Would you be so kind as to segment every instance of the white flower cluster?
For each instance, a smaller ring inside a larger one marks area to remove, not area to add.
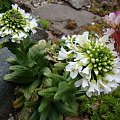
[[[11,37],[11,41],[14,42],[18,42],[19,44],[20,40],[22,40],[27,37],[29,32],[32,32],[33,34],[36,33],[35,27],[36,28],[37,26],[36,19],[32,19],[32,17],[29,13],[25,13],[25,11],[19,8],[17,4],[13,5],[12,4],[12,9],[4,13],[0,14],[0,36],[3,37],[9,36]]]
[[[109,41],[108,36],[103,36],[102,38],[98,38],[98,36],[95,38],[91,37],[88,32],[84,32],[83,35],[76,35],[65,37],[64,37],[61,39],[65,41],[64,48],[62,45],[60,52],[59,50],[58,60],[63,60],[68,59],[65,61],[68,61],[68,65],[66,67],[66,71],[68,71],[70,72],[70,76],[73,80],[74,78],[79,79],[75,82],[75,86],[78,87],[79,87],[83,90],[86,91],[87,96],[91,97],[93,95],[100,95],[100,93],[108,94],[108,93],[113,91],[114,90],[119,86],[120,80],[120,71],[118,66],[120,65],[119,58],[114,50],[114,44],[109,43]],[[107,45],[106,43],[107,41]]]

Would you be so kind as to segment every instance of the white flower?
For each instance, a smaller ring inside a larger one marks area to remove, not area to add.
[[[101,91],[105,93],[103,94],[107,94],[112,91],[111,87],[106,83],[100,80],[99,81],[99,86],[101,86]]]
[[[72,35],[70,38],[69,34],[66,38],[64,35],[61,39],[65,41],[65,43],[68,43],[73,44],[75,41],[75,39],[77,35]]]
[[[88,38],[89,32],[84,32],[83,35],[80,35],[76,36],[75,43],[81,44],[79,45],[82,46],[87,42],[90,40]]]
[[[68,58],[68,55],[72,53],[72,51],[67,52],[63,47],[61,47],[61,51],[59,51],[58,60],[63,60]]]
[[[88,32],[84,32],[83,35],[74,36],[71,39],[69,35],[67,38],[65,36],[64,39],[68,39],[67,44],[69,41],[69,47],[66,43],[66,41],[65,40],[65,45],[67,49],[67,51],[64,49],[60,51],[59,50],[59,54],[58,58],[62,58],[58,60],[63,60],[67,59],[68,63],[68,64],[65,69],[65,70],[70,72],[70,77],[73,79],[79,79],[74,83],[75,85],[75,87],[79,87],[83,90],[86,90],[86,94],[89,98],[90,97],[93,95],[99,95],[102,93],[107,94],[111,92],[116,89],[119,85],[120,81],[120,59],[115,51],[114,45],[109,39],[108,35],[104,35],[104,36],[100,38],[97,36],[98,38],[90,38],[93,40],[90,40]],[[72,59],[68,54],[71,50],[72,52]],[[79,78],[80,75],[82,78],[83,79]]]
[[[90,71],[89,67],[87,65],[87,67],[83,69],[82,73],[89,75]]]
[[[84,88],[90,85],[88,85],[88,80],[84,78],[82,80],[82,87]]]
[[[115,62],[114,63],[117,68],[118,68],[117,71],[116,75],[117,74],[120,73],[120,71],[118,69],[120,69],[120,57],[118,55],[115,59]],[[115,69],[114,71],[116,71]],[[115,54],[115,56],[116,56],[116,55]]]
[[[24,29],[25,32],[29,32],[30,28],[29,26],[25,26]]]
[[[67,47],[70,49],[76,49],[75,43],[75,39],[77,35],[72,35],[70,38],[69,34],[67,37],[64,36],[60,39],[65,41],[63,42],[65,42]]]
[[[84,55],[81,53],[77,53],[77,54],[74,60],[76,61],[79,60],[84,59]]]
[[[89,87],[86,93],[87,96],[90,97],[91,97],[93,93],[97,92],[96,89],[97,85],[94,83],[90,82],[89,85]]]
[[[107,35],[102,36],[104,37],[99,38],[99,41],[101,41],[105,44],[107,42],[109,42],[109,36]]]
[[[88,80],[84,78],[81,79],[76,81],[75,83],[75,87],[83,86],[82,87],[84,88],[88,86],[89,86]]]
[[[3,13],[1,14],[0,12],[0,17],[2,17]]]
[[[27,36],[24,32],[21,31],[19,34],[19,39],[24,38],[28,37]]]
[[[82,80],[78,80],[74,83],[75,87],[80,87],[82,83]]]
[[[88,63],[88,58],[82,58],[84,59],[80,59],[80,61],[83,65],[84,66],[88,64],[89,62]]]
[[[69,62],[69,63],[66,67],[66,71],[70,71],[70,74],[71,78],[75,78],[78,74],[78,67],[79,67],[77,63],[75,62]]]
[[[103,34],[110,36],[116,31],[112,28],[107,28],[105,33]]]
[[[0,26],[1,30],[0,31],[0,36],[2,37],[9,36],[11,41],[13,42],[17,41],[16,42],[20,43],[20,41],[24,39],[28,36],[31,31],[33,34],[37,32],[36,31],[35,29],[37,26],[38,25],[35,19],[32,19],[32,17],[29,13],[25,13],[25,10],[20,9],[17,4],[13,5],[12,4],[12,9],[0,15],[0,24],[1,22]],[[13,39],[15,40],[12,40]]]
[[[25,17],[26,13],[25,14],[25,10],[23,10],[18,7],[18,11]]]
[[[67,37],[64,36],[60,39],[64,40],[67,40]]]
[[[78,71],[76,70],[74,70],[70,72],[70,77],[73,79],[78,75]]]
[[[91,78],[91,70],[88,76],[86,73],[83,73],[82,69],[79,73],[82,77],[87,79],[88,80],[92,79]]]
[[[16,4],[12,4],[12,8],[16,10],[18,9],[18,5]]]
[[[113,51],[115,50],[114,44],[110,43],[106,45]]]
[[[29,26],[31,30],[33,33],[33,34],[36,33],[36,32],[34,28],[38,26],[37,21],[36,23],[36,19],[32,19],[30,22],[30,26]]]
[[[13,42],[16,38],[19,38],[19,35],[18,34],[14,34],[12,37]],[[14,39],[14,40],[13,41],[13,39]]]
[[[108,85],[109,86],[113,89],[111,90],[115,90],[119,85],[118,83],[114,82],[109,82]]]
[[[107,74],[104,79],[106,79],[110,81],[113,81],[114,79],[112,75],[108,74]]]

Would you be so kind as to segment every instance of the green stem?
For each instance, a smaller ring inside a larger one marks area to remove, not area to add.
[[[102,100],[102,95],[98,96],[98,113],[100,119],[101,117],[101,112]]]
[[[27,38],[22,41],[21,40],[20,47],[21,51],[24,52],[25,52],[25,48],[26,48],[30,41],[29,40],[29,35]]]

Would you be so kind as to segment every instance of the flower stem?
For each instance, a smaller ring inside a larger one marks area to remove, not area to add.
[[[102,100],[102,95],[98,96],[98,113],[100,119],[101,117],[101,112]]]

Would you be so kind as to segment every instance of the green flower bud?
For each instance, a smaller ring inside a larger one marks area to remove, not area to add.
[[[95,59],[93,57],[91,60],[92,63],[95,63]]]
[[[100,62],[99,61],[98,57],[97,59],[95,59],[96,62]]]

